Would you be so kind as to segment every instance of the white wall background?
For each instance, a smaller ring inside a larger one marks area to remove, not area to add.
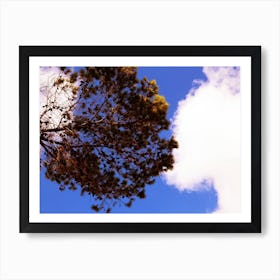
[[[162,1],[158,0],[142,1],[25,1],[2,0],[0,5],[1,9],[1,81],[0,118],[1,122],[0,231],[0,280],[13,279],[144,279],[244,279],[280,280],[280,260],[279,171],[279,78],[279,35],[280,4],[278,0],[228,0]],[[263,163],[262,177],[263,193],[263,234],[19,234],[19,223],[18,124],[18,45],[30,45],[36,45],[217,45],[263,45],[262,127]]]

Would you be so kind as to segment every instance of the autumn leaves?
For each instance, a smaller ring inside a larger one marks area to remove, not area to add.
[[[147,184],[152,184],[159,174],[172,168],[174,161],[171,151],[178,146],[175,139],[160,136],[160,132],[169,128],[169,122],[166,118],[168,104],[163,96],[159,95],[159,89],[155,80],[150,81],[146,78],[138,80],[136,67],[85,67],[73,68],[61,67],[54,81],[46,86],[51,90],[40,92],[45,95],[41,104],[41,146],[44,152],[41,156],[42,167],[45,171],[47,178],[58,183],[61,190],[68,188],[73,190],[79,188],[82,194],[87,194],[95,198],[92,210],[110,212],[112,208],[118,204],[130,207],[136,198],[145,198],[145,188]],[[64,84],[64,89],[56,90]],[[55,115],[54,110],[62,113]],[[52,126],[48,126],[47,122],[52,122]],[[68,91],[72,88],[73,93]]]

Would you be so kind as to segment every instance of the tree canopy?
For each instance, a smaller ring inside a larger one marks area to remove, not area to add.
[[[40,93],[41,97],[40,128],[41,167],[45,169],[45,177],[58,183],[61,191],[67,188],[74,190],[80,188],[82,194],[89,194],[95,198],[95,202],[92,206],[92,210],[109,212],[117,204],[124,204],[129,208],[136,198],[145,198],[145,186],[154,183],[156,178],[159,174],[173,168],[174,160],[171,151],[179,146],[173,137],[167,137],[161,132],[168,129],[170,124],[166,117],[168,108],[168,104],[163,96],[159,94],[159,89],[155,80],[149,80],[145,77],[141,80],[137,78],[137,67],[82,67],[76,68],[60,67],[52,79],[48,78],[46,83],[41,83]]]

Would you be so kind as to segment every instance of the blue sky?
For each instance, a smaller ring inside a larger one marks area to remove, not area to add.
[[[159,176],[154,185],[147,186],[145,199],[136,199],[131,208],[123,207],[117,207],[112,209],[112,213],[208,213],[214,211],[217,206],[217,194],[213,186],[209,186],[200,190],[193,191],[187,190],[180,191],[172,185],[167,185],[163,177]],[[177,109],[179,101],[185,99],[187,93],[193,86],[193,81],[198,79],[206,81],[206,77],[202,70],[202,67],[138,67],[138,77],[142,79],[145,75],[149,80],[155,79],[159,87],[160,94],[164,96],[169,104],[168,119],[171,119]],[[79,190],[76,191],[66,190],[62,192],[58,189],[59,185],[46,179],[42,170],[41,172],[40,181],[40,209],[41,213],[94,213],[90,208],[94,201],[93,198],[87,195],[81,196]]]

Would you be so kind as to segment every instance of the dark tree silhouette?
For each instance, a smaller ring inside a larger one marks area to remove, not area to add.
[[[45,167],[45,177],[60,184],[60,190],[67,188],[74,190],[80,187],[82,195],[86,193],[94,197],[96,202],[92,207],[93,210],[110,212],[112,207],[119,203],[130,207],[136,197],[145,198],[145,185],[154,183],[155,179],[159,174],[172,168],[174,161],[171,151],[179,145],[173,137],[164,137],[160,132],[169,129],[169,122],[166,118],[168,105],[164,97],[159,94],[159,89],[154,79],[150,81],[146,78],[137,79],[137,67],[82,67],[77,71],[67,67],[60,67],[60,72],[48,79],[48,83],[41,84],[40,142],[41,146],[41,167]]]

